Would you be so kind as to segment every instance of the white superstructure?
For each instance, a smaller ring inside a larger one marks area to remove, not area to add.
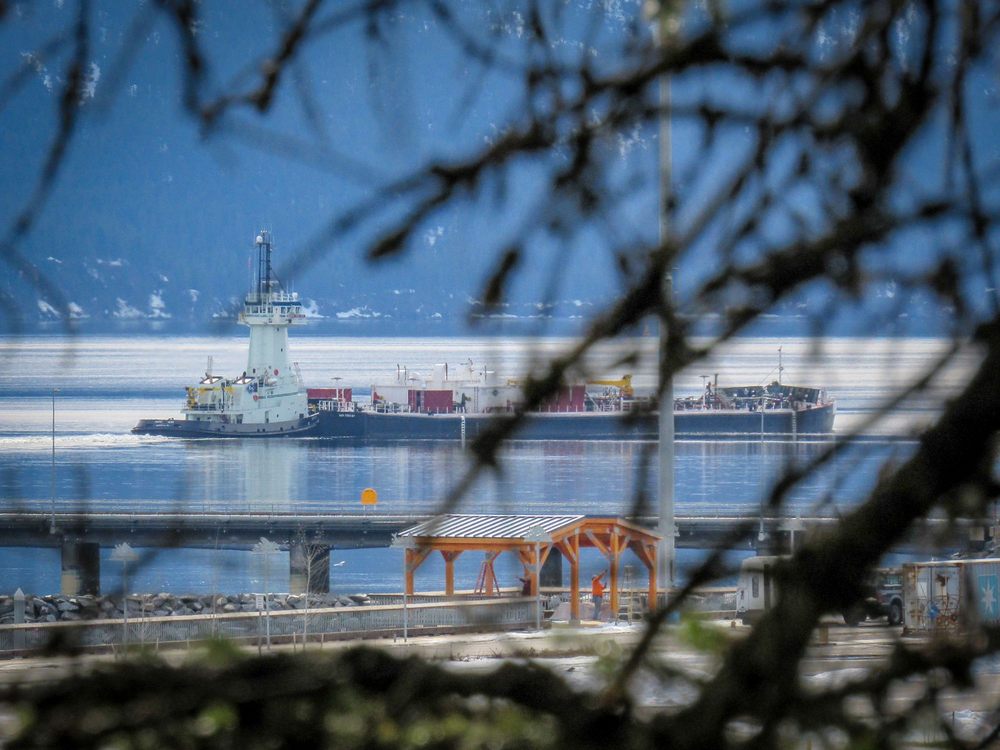
[[[183,411],[188,424],[211,433],[254,435],[301,431],[310,425],[306,389],[288,351],[288,328],[306,322],[297,294],[285,292],[274,277],[271,264],[272,241],[269,232],[262,231],[256,236],[257,260],[253,288],[247,295],[239,321],[250,328],[250,342],[246,369],[239,377],[228,379],[212,373],[210,364],[204,378],[196,385],[187,388],[187,400]]]

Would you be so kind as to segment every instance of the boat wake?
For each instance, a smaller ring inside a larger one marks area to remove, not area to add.
[[[55,440],[56,451],[71,449],[115,448],[167,443],[172,439],[157,436],[135,435],[128,433],[57,433]],[[0,450],[6,451],[39,452],[47,452],[52,450],[53,441],[51,435],[31,434],[33,435],[11,435],[0,437]]]

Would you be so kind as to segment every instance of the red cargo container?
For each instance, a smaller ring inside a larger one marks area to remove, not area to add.
[[[411,411],[426,413],[448,413],[453,411],[453,392],[449,390],[429,390],[411,389],[408,393],[408,403]]]
[[[573,386],[560,388],[557,395],[543,404],[540,411],[559,412],[577,412],[585,410],[585,401],[586,385],[575,385]]]

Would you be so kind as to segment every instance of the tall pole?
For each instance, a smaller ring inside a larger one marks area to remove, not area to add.
[[[408,568],[408,551],[404,547],[403,554],[403,636],[404,643],[408,643],[408,621],[407,614],[408,592],[407,582]]]
[[[536,616],[536,630],[541,630],[541,613],[542,607],[540,585],[540,544],[537,540],[535,543],[535,572]]]
[[[269,611],[269,555],[265,553],[264,560],[264,587],[265,619],[266,643],[268,652],[271,652],[271,641]]]
[[[128,595],[127,572],[127,560],[123,559],[122,585],[123,591],[123,649],[127,655],[128,641],[128,606],[127,601]]]
[[[662,282],[663,307],[664,311],[660,321],[659,362],[661,386],[658,421],[659,439],[659,503],[658,532],[661,536],[658,577],[667,593],[673,585],[675,550],[673,381],[671,370],[667,308],[672,302],[672,272],[666,267]],[[658,234],[660,250],[664,251],[668,236],[668,206],[671,193],[671,134],[669,113],[671,96],[669,77],[664,73],[659,80],[658,220]],[[662,50],[668,39],[668,12],[661,2],[655,9],[653,33],[657,50]]]
[[[53,388],[51,394],[51,461],[50,484],[50,533],[55,533],[55,500],[56,496],[55,479],[55,407],[56,395],[60,390],[57,388]]]

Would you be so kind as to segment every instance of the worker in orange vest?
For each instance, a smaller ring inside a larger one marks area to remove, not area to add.
[[[600,619],[600,613],[605,587],[603,580],[607,572],[606,569],[592,578],[592,598],[594,606],[594,619]]]

